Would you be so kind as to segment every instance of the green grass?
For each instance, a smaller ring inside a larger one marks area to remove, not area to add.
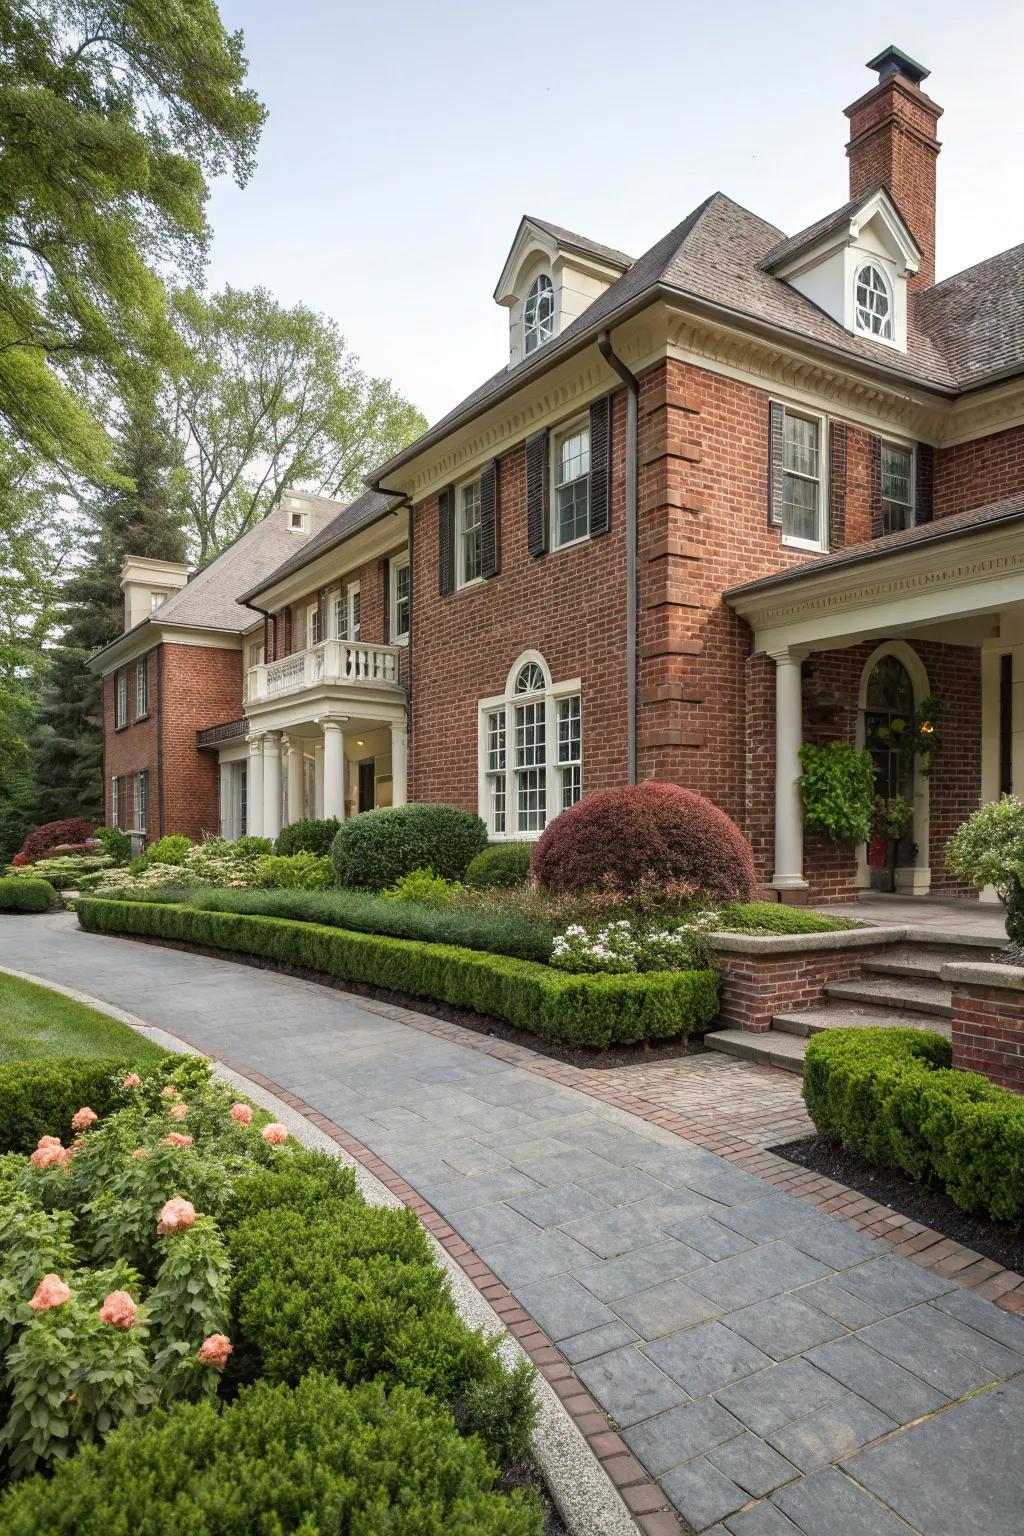
[[[43,986],[0,973],[0,1063],[59,1056],[81,1058],[128,1058],[142,1063],[159,1060],[166,1052],[128,1026],[96,1010]]]

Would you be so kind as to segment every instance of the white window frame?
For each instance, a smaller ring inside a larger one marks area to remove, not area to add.
[[[356,609],[356,599],[359,599],[360,615],[361,611],[360,582],[344,583],[331,591],[329,602],[329,626],[333,632],[331,637],[352,644],[358,643],[360,637],[355,617]],[[342,635],[339,621],[339,611],[343,607],[346,623],[346,632]]]
[[[782,402],[785,417],[792,417],[815,422],[818,429],[817,524],[818,534],[816,539],[805,539],[786,533],[784,524],[785,514],[784,499],[781,514],[783,519],[782,532],[782,542],[785,547],[823,552],[827,551],[827,513],[829,491],[828,476],[828,419],[824,414],[797,404]],[[783,468],[783,484],[787,474],[795,474],[796,478],[809,480],[814,478]],[[783,466],[785,453],[785,419],[783,425]]]
[[[165,591],[155,590],[151,590],[150,595],[150,607],[151,613],[156,612],[163,604],[166,600],[169,594]]]
[[[127,672],[126,668],[120,668],[115,676],[115,729],[122,729],[128,725],[128,689]]]
[[[523,357],[529,357],[554,338],[556,327],[556,290],[554,280],[550,272],[544,269],[535,273],[523,298],[522,322],[523,338]],[[533,290],[544,280],[547,284],[551,307],[549,320],[546,330],[536,321],[531,325],[527,319],[527,312]]]
[[[893,439],[882,439],[879,470],[882,507],[883,535],[885,534],[885,507],[887,501],[899,506],[908,506],[909,515],[908,528],[916,526],[916,493],[917,455],[915,445]],[[884,456],[886,448],[893,449],[909,454],[910,461],[909,484],[909,503],[897,502],[892,498],[885,495]]]
[[[579,799],[583,793],[582,685],[579,677],[555,683],[541,653],[530,650],[519,656],[508,674],[503,694],[478,701],[478,806],[492,842],[536,841],[547,824],[563,810],[566,770],[579,768]],[[529,830],[519,828],[518,774],[531,771],[530,767],[516,765],[516,708],[541,703],[544,722],[544,824]],[[558,734],[559,706],[576,697],[580,699],[579,754],[571,760],[560,756]],[[525,665],[538,665],[543,676],[544,688],[527,694],[515,694],[516,682]],[[500,783],[504,793],[505,825],[501,829],[495,826],[495,787]],[[491,752],[495,744],[495,727],[504,733],[504,750],[502,766],[494,767]]]
[[[148,699],[148,657],[143,657],[136,663],[135,692],[135,720],[147,717],[149,712]]]
[[[118,777],[116,774],[111,776],[111,826],[116,830],[122,830],[120,827],[120,811],[118,781]]]
[[[407,553],[392,559],[389,566],[389,633],[392,643],[404,645],[408,643],[411,621],[411,578],[409,557]],[[408,591],[405,599],[406,611],[406,621],[404,630],[399,628],[399,604],[398,579],[402,572],[410,573]]]
[[[318,644],[325,638],[322,631],[319,599],[305,605],[304,619],[305,633],[304,631],[305,647],[309,649]]]
[[[569,548],[587,541],[591,538],[591,475],[592,471],[589,412],[568,422],[549,433],[549,503],[548,512],[550,536],[549,544],[550,550]],[[561,445],[566,439],[585,432],[587,439],[587,459],[588,467],[585,475],[576,477],[569,485],[585,479],[587,500],[586,532],[569,539],[559,540],[558,471]]]
[[[460,590],[480,584],[483,580],[482,569],[482,510],[481,479],[478,474],[456,485],[455,491],[455,544],[456,588]],[[476,526],[478,558],[481,569],[476,575],[467,577],[466,572],[466,537],[467,533],[465,495],[474,489],[476,493],[478,520]]]
[[[140,770],[135,775],[135,818],[137,825],[133,830],[145,834],[148,829],[148,770]]]
[[[853,327],[856,333],[886,344],[893,344],[896,336],[896,309],[895,294],[892,282],[882,263],[870,255],[858,263],[854,271],[852,296],[853,318]],[[869,268],[874,270],[880,278],[888,303],[888,334],[874,330],[860,323],[857,292],[862,276]]]

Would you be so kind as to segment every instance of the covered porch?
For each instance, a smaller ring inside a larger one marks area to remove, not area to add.
[[[945,868],[944,849],[951,834],[976,807],[1007,792],[1024,792],[1024,495],[845,550],[731,591],[726,599],[753,631],[751,705],[748,711],[748,829],[763,879],[784,901],[839,902],[856,900],[858,893],[892,891],[904,897],[973,895]],[[849,850],[805,829],[799,779],[802,744],[834,739],[872,751],[880,794],[903,796],[912,810],[904,833],[884,853],[876,843]],[[895,752],[896,732],[906,727],[925,701],[935,701],[936,753],[931,773],[920,759]]]

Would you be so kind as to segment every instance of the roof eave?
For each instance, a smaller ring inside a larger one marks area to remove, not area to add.
[[[236,599],[240,604],[252,608],[255,613],[262,615],[264,610],[254,605],[252,599],[272,589],[313,562],[337,548],[348,540],[361,534],[378,523],[385,517],[393,514],[403,498],[396,494],[390,502],[357,528],[340,533],[310,553],[308,560],[302,560],[283,573],[280,567],[265,580]],[[375,491],[378,487],[371,482],[365,482]]]

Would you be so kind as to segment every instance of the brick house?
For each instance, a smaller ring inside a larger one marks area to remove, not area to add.
[[[689,785],[725,808],[749,835],[765,890],[785,900],[841,900],[870,885],[957,894],[941,852],[950,832],[981,801],[1024,783],[1024,246],[935,283],[935,198],[939,108],[920,88],[928,72],[894,48],[870,61],[878,80],[848,109],[850,201],[792,237],[716,192],[637,260],[536,218],[523,217],[493,297],[509,311],[508,363],[374,476],[370,490],[349,506],[326,506],[283,559],[233,587],[239,624],[221,662],[205,655],[177,685],[160,684],[165,747],[143,722],[136,756],[161,785],[147,831],[245,827],[270,834],[300,813],[344,815],[379,804],[440,799],[481,812],[494,839],[534,839],[552,816],[590,790],[653,778]],[[891,860],[880,843],[848,851],[804,832],[797,783],[801,743],[840,738],[872,749],[882,792],[911,800],[914,815]],[[231,550],[96,660],[107,676],[107,802],[136,742],[116,731],[117,675],[150,630],[173,675],[163,615],[233,556]],[[939,752],[930,778],[893,749],[900,726],[937,698]]]

